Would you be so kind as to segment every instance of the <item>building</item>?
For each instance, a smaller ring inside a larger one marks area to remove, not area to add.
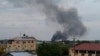
[[[33,37],[29,37],[24,34],[22,37],[17,37],[7,40],[6,47],[6,51],[35,51],[36,49],[36,39]]]
[[[78,45],[77,45],[72,48],[69,49],[69,56],[100,56],[100,43],[83,43]]]
[[[6,48],[6,45],[7,41],[5,40],[0,40],[0,47],[5,48]]]

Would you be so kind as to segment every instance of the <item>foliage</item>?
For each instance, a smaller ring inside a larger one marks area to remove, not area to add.
[[[40,56],[59,56],[68,55],[68,47],[66,45],[62,44],[50,43],[44,43],[40,45],[39,45],[37,49],[37,55]]]
[[[60,45],[62,49],[62,55],[68,55],[69,51],[68,50],[68,46],[65,44],[61,44],[63,45]]]
[[[0,54],[4,53],[4,47],[3,49],[0,45]]]

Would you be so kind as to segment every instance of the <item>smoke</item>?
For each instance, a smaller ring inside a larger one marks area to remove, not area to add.
[[[40,9],[42,13],[44,13],[46,16],[46,21],[52,23],[56,23],[62,27],[63,29],[63,31],[60,30],[55,33],[52,38],[52,41],[55,41],[61,39],[61,40],[65,40],[71,36],[76,37],[76,36],[80,36],[84,35],[85,31],[86,33],[86,28],[85,27],[80,20],[79,16],[78,15],[77,9],[75,8],[71,8],[65,9],[58,6],[56,6],[58,5],[53,2],[56,0],[20,0],[20,3],[18,0],[14,1],[16,0],[9,0],[12,4],[12,1],[15,7],[21,7],[19,6],[23,7],[27,7],[26,6],[30,7],[34,7],[34,6]],[[55,27],[57,27],[56,24]]]
[[[52,40],[51,38],[52,42],[53,42],[58,39],[62,39],[66,37],[60,32],[62,31],[57,31],[53,36]]]
[[[55,41],[60,39],[65,40],[69,37],[71,36],[76,37],[77,36],[81,36],[86,32],[86,28],[85,27],[80,20],[79,16],[78,15],[77,9],[75,8],[70,8],[66,10],[64,8],[60,8],[56,5],[52,4],[53,3],[47,2],[50,0],[38,0],[38,3],[43,5],[45,9],[44,12],[46,14],[47,18],[48,21],[52,23],[57,23],[62,26],[63,30],[63,31],[60,30],[55,33],[52,38],[52,41]],[[56,28],[56,25],[55,26]]]

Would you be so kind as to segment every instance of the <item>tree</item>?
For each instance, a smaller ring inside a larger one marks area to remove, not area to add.
[[[40,45],[37,47],[37,55],[40,56],[61,56],[69,54],[68,53],[68,48],[64,46],[66,45],[63,45],[52,43],[44,43]]]
[[[61,47],[62,51],[62,55],[64,55],[64,56],[69,54],[68,47],[66,44],[62,44]]]

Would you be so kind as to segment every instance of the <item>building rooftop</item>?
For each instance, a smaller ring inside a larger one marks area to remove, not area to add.
[[[100,43],[83,43],[75,46],[75,50],[93,50],[100,51]]]
[[[37,40],[33,37],[29,37],[25,38],[21,37],[16,37],[9,40]]]
[[[35,39],[37,38],[33,37],[26,36],[24,33],[22,37],[16,37],[8,40],[37,40]]]

